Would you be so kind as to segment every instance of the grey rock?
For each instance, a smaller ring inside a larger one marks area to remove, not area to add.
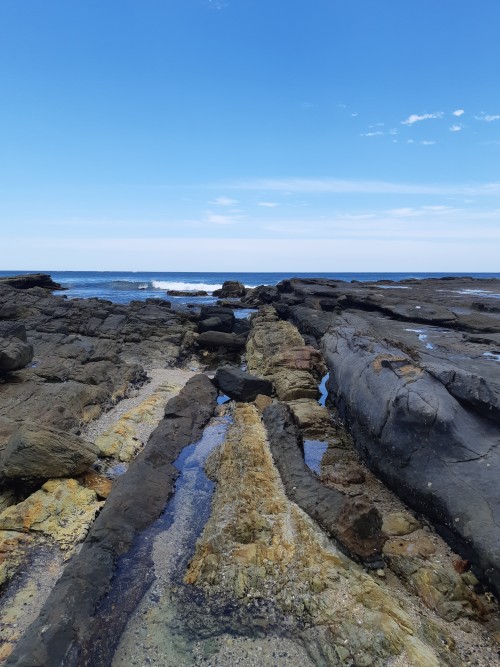
[[[9,478],[38,478],[69,477],[77,475],[88,469],[96,459],[98,451],[94,444],[86,441],[78,436],[58,430],[43,428],[33,423],[25,422],[12,434],[0,460],[0,473]]]

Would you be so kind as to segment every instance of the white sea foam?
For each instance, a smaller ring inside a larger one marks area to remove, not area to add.
[[[179,282],[161,281],[153,280],[152,285],[154,289],[162,290],[193,291],[205,291],[210,293],[217,289],[221,288],[223,284],[188,283],[190,282]]]

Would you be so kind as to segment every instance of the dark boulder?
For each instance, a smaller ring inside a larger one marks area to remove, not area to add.
[[[242,402],[246,402],[253,401],[257,395],[261,394],[269,396],[272,394],[272,383],[269,381],[250,374],[237,367],[229,366],[223,366],[217,370],[214,381],[219,390],[234,400]]]
[[[233,333],[229,333],[213,331],[208,331],[200,334],[196,340],[198,346],[207,349],[217,349],[221,347],[231,350],[244,350],[246,343],[246,337],[237,335]]]
[[[12,434],[0,460],[0,474],[10,478],[36,478],[69,477],[77,475],[88,469],[97,458],[98,451],[94,444],[86,441],[81,437],[55,429],[42,428],[37,424],[25,422]]]
[[[215,315],[202,320],[201,319],[198,325],[198,330],[200,334],[206,331],[214,331],[232,333],[234,322],[234,316],[230,315]]]
[[[225,281],[223,284],[221,289],[214,290],[212,294],[217,297],[224,298],[235,298],[243,296],[246,294],[247,288],[241,282],[237,281]]]
[[[0,373],[7,373],[18,370],[23,368],[31,362],[33,358],[33,346],[27,343],[26,330],[24,325],[16,322],[11,322],[5,321],[0,323]]]

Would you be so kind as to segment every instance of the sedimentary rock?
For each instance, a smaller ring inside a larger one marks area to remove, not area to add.
[[[372,468],[412,506],[430,516],[442,530],[469,551],[474,550],[477,564],[496,590],[500,590],[500,530],[495,519],[500,514],[500,502],[496,471],[500,469],[500,436],[496,423],[483,419],[452,396],[445,386],[398,348],[373,336],[366,322],[353,315],[346,315],[342,324],[323,338],[323,347],[331,373],[329,387],[342,413],[350,426],[359,449]],[[471,490],[464,494],[464,487]]]
[[[85,652],[92,644],[96,633],[102,632],[102,628],[93,627],[92,617],[112,578],[116,559],[130,548],[136,535],[160,514],[171,491],[179,470],[171,463],[176,459],[182,448],[198,439],[215,406],[216,389],[206,376],[198,375],[191,379],[176,397],[167,404],[163,420],[152,434],[145,448],[115,485],[100,515],[93,525],[79,553],[72,558],[44,606],[38,618],[30,627],[7,660],[6,666],[47,667],[47,665],[86,664]]]
[[[237,334],[213,331],[207,331],[202,333],[197,337],[196,342],[197,345],[202,348],[211,349],[225,348],[228,350],[234,350],[238,351],[244,349],[246,342],[246,337],[237,335]]]
[[[276,606],[290,617],[297,619],[306,627],[301,636],[311,654],[317,655],[320,664],[335,666],[345,664],[384,666],[398,655],[404,664],[419,667],[437,667],[444,664],[461,664],[453,649],[453,642],[445,630],[423,612],[419,623],[415,623],[398,599],[335,549],[304,512],[285,496],[257,410],[249,404],[238,404],[235,411],[234,422],[211,470],[216,476],[217,486],[212,505],[212,514],[198,543],[185,577],[185,583],[203,587],[206,594],[231,600],[258,601]]]

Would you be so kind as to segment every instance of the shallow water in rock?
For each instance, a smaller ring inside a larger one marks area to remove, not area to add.
[[[304,460],[307,466],[313,471],[319,474],[321,466],[321,461],[328,447],[328,442],[319,440],[304,440],[303,444],[304,448]]]
[[[328,390],[326,386],[326,385],[329,379],[329,373],[328,373],[322,378],[321,382],[318,387],[319,390],[321,395],[318,401],[321,406],[325,406],[325,404],[328,394]]]
[[[133,548],[120,559],[110,593],[101,604],[92,645],[85,649],[84,663],[89,667],[148,665],[167,667],[186,667],[194,665],[236,665],[280,667],[286,665],[299,665],[307,667],[311,664],[303,647],[291,640],[278,636],[268,624],[266,610],[253,603],[243,605],[222,600],[208,600],[196,587],[183,584],[183,578],[196,542],[208,518],[214,485],[205,475],[204,466],[207,457],[224,439],[230,417],[217,417],[207,427],[200,441],[185,448],[175,463],[180,472],[174,495],[168,503],[162,516],[138,538]]]

